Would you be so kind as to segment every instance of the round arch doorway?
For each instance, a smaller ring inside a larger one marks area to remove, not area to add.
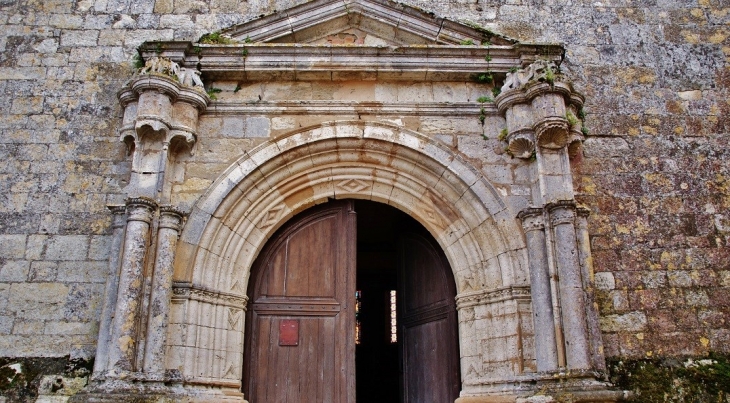
[[[281,402],[315,401],[322,402],[417,402],[452,403],[458,396],[460,385],[457,320],[454,298],[456,293],[453,276],[442,251],[428,232],[411,217],[388,205],[367,201],[342,200],[329,202],[306,210],[291,219],[269,239],[253,266],[248,292],[251,303],[247,315],[243,389],[250,403],[274,401]],[[397,312],[394,319],[390,308],[394,298]]]

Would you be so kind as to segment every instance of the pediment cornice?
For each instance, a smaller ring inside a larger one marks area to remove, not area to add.
[[[510,45],[518,42],[483,28],[438,17],[434,14],[417,8],[387,0],[316,0],[226,29],[221,33],[235,40],[265,43],[310,43],[329,34],[340,32],[349,28],[356,28],[373,35],[392,45],[456,45],[469,40],[477,44],[488,41],[496,45]]]

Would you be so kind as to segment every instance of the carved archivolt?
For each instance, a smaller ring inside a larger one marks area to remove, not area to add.
[[[245,289],[249,268],[266,239],[288,218],[300,211],[330,198],[344,197],[367,199],[391,204],[414,217],[430,230],[445,251],[455,275],[460,293],[479,286],[468,278],[501,278],[503,283],[488,285],[494,287],[525,283],[526,275],[516,251],[524,248],[521,232],[499,194],[477,171],[446,147],[432,139],[398,127],[374,123],[336,122],[300,131],[263,144],[230,167],[195,206],[181,237],[182,254],[190,281],[212,289],[225,289],[237,279],[245,279],[240,288]],[[338,154],[359,155],[355,151],[367,149],[369,153],[356,163],[339,163]],[[483,270],[493,272],[488,276],[475,273]],[[499,257],[515,254],[510,260]]]

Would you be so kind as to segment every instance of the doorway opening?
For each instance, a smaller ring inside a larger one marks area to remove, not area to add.
[[[453,276],[442,250],[424,227],[406,214],[388,205],[369,201],[342,200],[329,202],[305,211],[294,217],[271,237],[254,264],[248,292],[250,303],[247,314],[243,390],[251,403],[274,401],[371,402],[414,403],[418,402],[451,403],[458,397],[460,385],[458,339]]]
[[[355,207],[357,214],[357,289],[360,296],[357,315],[359,340],[356,346],[356,393],[358,402],[401,403],[401,364],[399,347],[397,306],[398,300],[398,232],[407,227],[412,229],[418,226],[417,222],[407,215],[396,209],[384,204],[366,201],[355,201]],[[396,306],[395,319],[396,329],[392,329],[391,292],[395,293]]]

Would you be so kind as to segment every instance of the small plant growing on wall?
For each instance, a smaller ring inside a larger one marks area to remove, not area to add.
[[[544,78],[547,83],[552,86],[554,85],[556,77],[556,74],[549,63],[547,63],[545,70]]]
[[[579,123],[579,121],[577,117],[570,112],[566,112],[566,120],[567,120],[569,125],[572,126],[573,126]]]
[[[146,63],[138,51],[134,56],[133,59],[133,67],[137,70],[144,68],[145,64]]]
[[[506,141],[508,134],[508,130],[507,128],[503,128],[500,132],[498,136],[498,140],[502,141]]]
[[[204,44],[233,44],[237,42],[223,35],[218,31],[206,34],[201,37],[198,42]]]
[[[219,88],[211,87],[206,90],[206,92],[207,94],[211,100],[215,100],[217,99],[217,95],[216,94],[220,93],[223,91]]]

